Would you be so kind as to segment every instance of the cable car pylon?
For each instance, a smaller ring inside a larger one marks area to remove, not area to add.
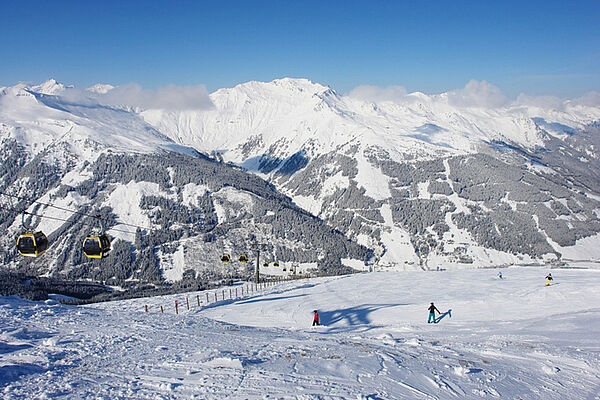
[[[254,240],[250,243],[251,247],[252,247],[256,249],[256,253],[257,255],[256,260],[255,273],[255,277],[254,281],[256,284],[260,283],[260,250],[266,248],[266,244],[264,243],[259,243],[258,241]]]

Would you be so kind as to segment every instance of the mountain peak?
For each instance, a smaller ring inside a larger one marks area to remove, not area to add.
[[[109,91],[115,88],[115,86],[108,84],[106,84],[98,83],[86,89],[87,91],[99,94],[105,94]]]
[[[286,78],[275,79],[269,83],[289,90],[300,91],[308,91],[318,93],[331,89],[318,83],[315,83],[308,79],[304,78],[296,78],[284,77]]]
[[[327,91],[331,91],[331,88],[311,81],[305,78],[295,78],[286,77],[275,79],[269,82],[259,81],[251,81],[239,84],[232,88],[225,88],[217,90],[215,93],[227,93],[239,91],[249,92],[255,94],[258,92],[279,93],[288,95],[302,93],[309,96],[322,94]]]
[[[55,95],[65,90],[65,85],[56,81],[55,79],[51,78],[39,85],[35,85],[30,87],[31,90],[38,93],[50,95]]]

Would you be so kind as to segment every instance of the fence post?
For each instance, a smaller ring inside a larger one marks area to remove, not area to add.
[[[175,304],[176,314],[178,314],[178,300],[175,300]]]
[[[235,295],[237,299],[238,296],[238,289],[236,286],[235,291]]]
[[[241,290],[241,295],[243,298],[244,294],[244,288],[242,285]]]
[[[207,291],[206,293],[206,298],[208,304],[209,302],[209,295]]]
[[[231,288],[229,289],[230,299],[233,299],[232,294],[232,289]]]
[[[189,301],[189,299],[186,295],[186,300],[187,308],[188,312],[190,310]]]
[[[222,293],[222,297],[224,301],[225,299],[225,291],[223,288]]]
[[[218,301],[217,292],[214,293],[215,298],[215,302],[217,302]]]
[[[164,310],[162,305],[160,306],[161,312],[162,313],[164,313]]]
[[[199,295],[197,295],[197,299],[198,307],[200,307],[200,302]]]
[[[148,306],[146,303],[145,307],[145,311],[147,314],[148,310]]]

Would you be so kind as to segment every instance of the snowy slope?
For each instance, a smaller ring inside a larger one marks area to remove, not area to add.
[[[22,84],[0,90],[0,139],[12,138],[25,145],[29,152],[34,155],[67,144],[71,151],[90,160],[96,155],[99,147],[103,150],[107,148],[130,152],[152,152],[160,148],[178,148],[174,142],[154,129],[133,113],[121,109],[82,102],[75,102],[59,97],[65,86],[50,80],[40,85],[30,87]]]
[[[513,102],[499,108],[459,106],[449,98],[451,94],[427,95],[417,92],[408,94],[399,100],[374,102],[339,94],[330,88],[306,79],[283,78],[268,82],[248,82],[232,88],[220,89],[209,95],[216,108],[208,111],[182,111],[146,110],[140,113],[144,119],[172,139],[204,151],[223,150],[225,159],[241,163],[275,146],[276,152],[270,155],[287,157],[311,144],[314,154],[325,154],[352,141],[364,146],[380,146],[392,152],[392,156],[406,157],[408,153],[424,156],[442,153],[475,152],[482,141],[508,141],[530,148],[545,145],[538,124],[548,128],[554,135],[566,135],[557,128],[581,129],[600,119],[600,108],[567,101],[559,107],[549,109]],[[260,145],[249,151],[245,145],[252,139],[260,136]]]
[[[185,295],[138,299],[78,307],[61,305],[55,302],[35,303],[13,298],[0,297],[0,378],[4,399],[39,398],[175,399],[180,398],[225,399],[447,399],[451,398],[592,399],[600,395],[600,360],[597,350],[600,343],[600,311],[596,303],[600,274],[598,270],[574,269],[553,270],[555,285],[543,287],[545,269],[535,268],[504,268],[504,281],[495,277],[498,270],[380,273],[296,281],[280,284],[239,300],[196,306],[194,293],[190,293],[191,311],[185,310]],[[429,301],[435,301],[440,310],[453,310],[433,326],[425,322]],[[319,308],[324,326],[310,330],[311,310]],[[179,299],[180,315],[174,314],[173,301]],[[143,312],[147,303],[150,313]]]

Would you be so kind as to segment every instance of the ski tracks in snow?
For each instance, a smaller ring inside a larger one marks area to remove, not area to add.
[[[327,305],[333,326],[310,329],[253,328],[204,318],[201,308],[180,314],[143,313],[144,304],[152,299],[140,299],[126,303],[114,302],[82,307],[64,306],[54,302],[36,303],[13,298],[0,298],[0,397],[7,399],[54,398],[83,399],[264,399],[453,399],[510,398],[535,399],[597,399],[600,386],[600,355],[596,333],[600,319],[600,309],[582,308],[589,303],[565,296],[563,284],[551,299],[574,303],[574,312],[555,313],[551,317],[478,322],[460,320],[465,310],[447,323],[432,325],[408,321],[402,325],[387,325],[380,320],[398,320],[387,316],[401,302],[388,299],[351,299],[352,291],[336,289],[335,284],[348,285],[350,278],[339,278],[282,296],[281,289],[265,302],[258,296],[248,304],[225,304],[218,313],[238,313],[241,319],[252,305],[267,313],[275,302],[282,302],[281,312],[293,314],[308,324],[311,311],[323,296],[333,293]],[[336,316],[339,310],[357,313],[357,320]],[[311,290],[319,293],[316,299],[304,293]],[[485,303],[471,302],[474,308],[484,307]],[[299,290],[293,283],[288,283],[289,291]],[[527,287],[519,286],[521,294]]]

